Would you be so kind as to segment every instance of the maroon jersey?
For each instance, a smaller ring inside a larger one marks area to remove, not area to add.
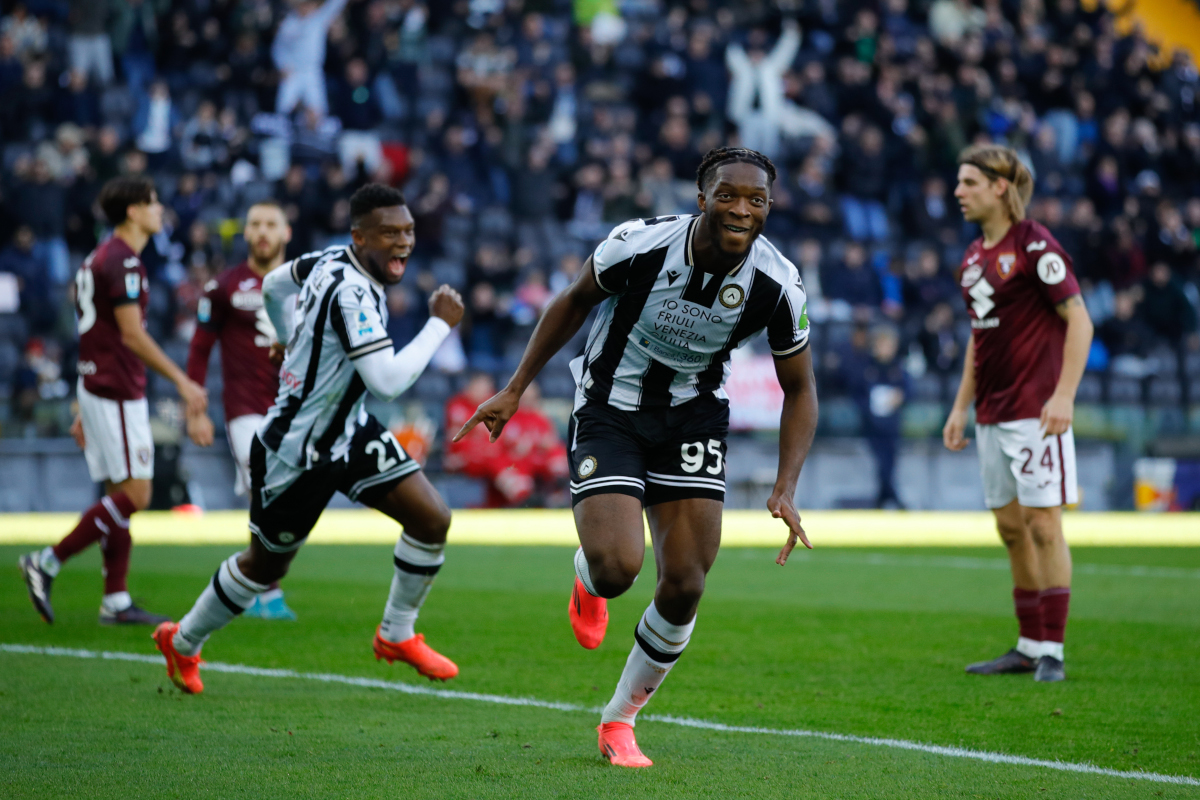
[[[122,238],[112,236],[96,248],[84,261],[75,277],[78,330],[80,338],[78,364],[78,372],[87,391],[104,398],[116,400],[136,400],[144,397],[146,384],[145,364],[122,341],[114,311],[119,306],[129,303],[137,303],[141,311],[143,327],[149,298],[149,288],[146,270],[139,257]]]
[[[1061,373],[1066,326],[1054,306],[1080,292],[1072,267],[1072,261],[1044,225],[1028,220],[1015,224],[997,245],[985,249],[982,238],[975,240],[966,251],[959,276],[974,335],[974,367],[977,423],[989,424],[1040,417],[1043,405],[1053,394]]]
[[[191,343],[187,367],[188,376],[202,386],[205,382],[209,357],[213,345],[219,341],[221,347],[224,390],[223,400],[226,420],[249,414],[264,415],[273,404],[279,387],[279,369],[270,363],[269,350],[276,334],[262,304],[262,279],[244,262],[208,282],[197,308],[198,326]]]

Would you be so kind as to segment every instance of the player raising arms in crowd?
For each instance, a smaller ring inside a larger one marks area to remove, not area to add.
[[[214,344],[220,343],[223,378],[223,397],[227,436],[235,463],[235,494],[246,495],[250,485],[249,461],[251,441],[274,400],[279,386],[279,369],[283,353],[262,301],[262,285],[265,275],[282,264],[285,248],[292,235],[283,208],[273,201],[254,204],[247,212],[244,237],[249,249],[247,260],[209,282],[197,309],[197,327],[192,339],[187,364],[188,375],[201,386],[205,383],[209,358]],[[296,619],[276,581],[245,610],[244,615],[272,619]],[[206,446],[213,441],[213,424],[207,414],[202,412],[188,419],[188,428],[194,440]]]
[[[587,261],[576,280],[548,306],[509,385],[481,406],[455,438],[460,439],[479,423],[486,425],[494,442],[518,409],[522,393],[555,352],[568,342],[597,304],[601,306],[583,354],[571,363],[578,387],[572,419],[570,449],[573,509],[581,546],[575,557],[576,577],[568,614],[578,642],[589,650],[601,644],[607,625],[606,599],[624,594],[637,577],[644,561],[643,509],[649,522],[658,572],[654,599],[635,628],[635,643],[598,729],[600,750],[614,764],[638,768],[653,763],[640,752],[633,733],[636,715],[660,685],[690,640],[706,576],[719,550],[729,407],[723,386],[730,372],[730,353],[765,328],[784,395],[777,480],[767,505],[773,517],[782,518],[791,532],[776,561],[783,565],[798,539],[809,545],[792,499],[818,421],[805,294],[796,268],[760,235],[770,208],[775,167],[764,155],[747,149],[717,148],[705,155],[697,174],[699,214],[635,220],[618,225]]]
[[[250,444],[250,547],[224,561],[182,622],[161,624],[153,634],[156,645],[166,658],[168,675],[184,692],[200,693],[200,649],[209,636],[242,612],[275,581],[280,580],[335,491],[385,513],[404,527],[394,551],[395,571],[382,622],[373,642],[376,658],[405,661],[429,678],[446,680],[457,675],[457,665],[431,649],[413,629],[420,608],[441,565],[451,515],[447,505],[396,440],[363,406],[367,390],[382,400],[392,400],[412,385],[464,311],[460,296],[445,285],[430,296],[430,317],[424,328],[398,353],[387,335],[386,287],[402,280],[414,243],[414,220],[400,191],[371,183],[350,197],[353,245],[304,256],[266,275],[262,297],[276,331],[290,333],[276,400]]]
[[[19,562],[33,605],[48,623],[54,622],[50,588],[63,562],[99,540],[103,558],[104,590],[99,619],[103,624],[156,624],[168,618],[147,612],[133,604],[126,583],[132,542],[129,529],[130,517],[151,504],[154,452],[146,394],[146,365],[174,383],[189,415],[205,412],[206,391],[191,379],[167,356],[145,330],[144,316],[149,300],[148,275],[139,255],[151,237],[161,229],[163,209],[151,180],[140,177],[118,177],[106,183],[97,201],[115,232],[84,260],[75,277],[79,353],[77,390],[79,411],[70,431],[84,451],[91,479],[105,484],[105,497],[85,511],[77,526],[55,546],[22,556]]]
[[[1035,681],[1060,681],[1065,677],[1063,645],[1071,582],[1071,557],[1062,530],[1062,506],[1077,503],[1077,475],[1072,425],[1074,397],[1086,364],[1093,328],[1068,256],[1044,225],[1023,218],[1034,187],[1031,175],[1012,150],[994,144],[967,147],[960,157],[956,195],[966,220],[979,223],[983,235],[966,249],[959,277],[972,325],[960,386],[943,433],[946,448],[959,451],[966,446],[964,431],[970,406],[975,403],[977,437],[986,504],[994,513],[1000,535],[1008,550],[1014,585],[1013,594],[1019,625],[1018,646],[994,660],[968,665],[967,672],[981,674],[1036,672]]]

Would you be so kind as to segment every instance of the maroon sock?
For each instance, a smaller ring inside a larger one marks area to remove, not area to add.
[[[124,493],[117,493],[107,498],[112,505],[101,502],[107,512],[107,520],[98,520],[98,524],[103,523],[108,529],[101,538],[100,543],[103,559],[103,569],[105,588],[105,594],[127,591],[126,577],[127,578],[132,541],[129,528],[129,518],[137,509]]]
[[[1019,636],[1034,641],[1043,641],[1043,613],[1041,605],[1040,594],[1037,590],[1031,590],[1014,587],[1013,594],[1016,615],[1019,622]]]
[[[123,492],[115,495],[105,497],[85,511],[77,525],[66,537],[53,547],[53,552],[60,562],[64,562],[97,541],[120,522],[127,528],[129,515],[136,509]]]
[[[1044,640],[1060,643],[1064,643],[1064,635],[1070,597],[1070,587],[1051,587],[1040,592],[1042,616],[1044,621]]]

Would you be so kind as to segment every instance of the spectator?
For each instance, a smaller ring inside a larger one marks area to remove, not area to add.
[[[1167,262],[1158,261],[1151,267],[1148,278],[1143,284],[1144,297],[1140,308],[1143,319],[1154,334],[1178,352],[1186,341],[1192,349],[1200,349],[1196,347],[1195,334],[1197,327],[1197,314]]]
[[[29,181],[18,184],[14,193],[14,202],[18,218],[31,229],[36,239],[33,251],[49,265],[49,275],[52,282],[60,287],[70,280],[69,256],[65,239],[66,190],[63,185],[55,181],[46,160],[38,158],[34,161]]]
[[[134,127],[138,149],[146,155],[149,168],[154,171],[165,168],[171,160],[175,133],[179,123],[179,116],[171,97],[167,82],[157,79],[151,86],[148,100],[134,121]]]
[[[874,269],[866,263],[867,255],[865,248],[857,242],[851,242],[846,244],[840,266],[823,283],[827,297],[833,300],[841,300],[852,307],[869,311],[879,309],[883,298],[879,279]]]
[[[841,201],[841,208],[847,233],[851,238],[861,241],[867,240],[882,241],[887,239],[889,231],[887,215],[883,204],[888,184],[886,161],[883,151],[883,135],[879,128],[868,125],[857,138],[847,143],[843,157],[842,178],[843,195]]]
[[[111,5],[115,12],[109,21],[109,31],[113,52],[119,58],[123,75],[137,106],[136,113],[144,113],[143,106],[149,101],[145,89],[155,77],[155,56],[158,46],[157,16],[165,13],[171,0],[125,0]]]
[[[864,364],[854,363],[846,378],[859,411],[870,447],[876,463],[878,493],[875,499],[875,508],[904,508],[894,485],[896,459],[901,429],[901,410],[908,395],[908,379],[899,358],[899,337],[895,330],[887,326],[880,326],[873,330],[870,337],[870,359]]]
[[[792,65],[801,44],[800,26],[793,19],[785,19],[781,36],[773,49],[768,53],[761,46],[752,46],[748,52],[740,44],[732,43],[726,49],[726,65],[731,75],[728,105],[728,116],[737,126],[744,146],[774,157],[779,154],[781,118],[784,110],[784,88],[783,75]]]
[[[337,89],[333,109],[342,124],[339,147],[342,168],[347,175],[372,175],[380,168],[383,156],[380,138],[374,129],[384,120],[378,98],[369,85],[369,74],[365,60],[355,58],[346,65],[344,81]]]
[[[0,273],[12,276],[18,290],[19,312],[25,319],[30,331],[36,334],[49,333],[57,316],[53,303],[50,281],[50,267],[44,255],[36,252],[34,232],[28,225],[21,225],[17,230],[12,243],[0,251]]]
[[[1137,304],[1137,294],[1133,289],[1115,293],[1112,315],[1097,327],[1097,338],[1105,347],[1113,359],[1133,357],[1140,360],[1149,354],[1153,343],[1153,333],[1138,313]]]
[[[323,4],[312,0],[300,0],[279,26],[271,51],[274,62],[281,75],[275,107],[276,113],[291,114],[301,102],[319,117],[323,117],[328,111],[324,74],[328,31],[346,4],[346,0],[324,0]]]
[[[112,44],[106,29],[111,11],[110,5],[102,0],[70,0],[70,14],[69,62],[71,71],[81,73],[85,80],[91,79],[101,86],[106,86],[112,82],[114,75]]]
[[[193,171],[205,171],[213,168],[226,159],[226,145],[217,117],[216,108],[213,102],[206,100],[201,102],[192,118],[184,124],[180,138],[180,156],[184,168]],[[145,147],[141,146],[144,151],[148,152]]]

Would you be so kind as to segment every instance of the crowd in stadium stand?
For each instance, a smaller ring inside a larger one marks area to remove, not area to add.
[[[106,230],[93,203],[102,182],[118,174],[150,173],[168,210],[169,225],[144,252],[154,290],[148,328],[179,359],[187,347],[201,286],[244,254],[238,223],[250,203],[271,196],[283,202],[294,229],[288,256],[348,239],[348,196],[369,179],[401,186],[417,220],[417,248],[404,285],[390,289],[391,335],[404,342],[424,323],[426,293],[443,281],[461,289],[469,307],[458,348],[443,351],[415,394],[440,406],[477,371],[504,381],[546,301],[572,280],[594,244],[621,220],[694,211],[696,166],[709,147],[735,142],[765,152],[780,169],[766,235],[799,266],[808,293],[822,396],[860,395],[864,366],[881,357],[868,336],[897,339],[882,367],[912,400],[945,401],[953,389],[969,327],[954,272],[974,228],[963,223],[953,196],[958,151],[973,141],[997,139],[1018,148],[1037,175],[1031,216],[1045,223],[1073,256],[1098,335],[1079,400],[1182,407],[1200,401],[1200,260],[1200,79],[1186,53],[1162,53],[1138,36],[1121,34],[1114,17],[1077,0],[883,0],[879,2],[595,0],[31,0],[5,3],[0,32],[0,396],[13,398],[0,417],[5,436],[61,433],[65,415],[38,410],[66,403],[74,384],[72,272]],[[544,373],[543,394],[562,397],[573,389],[562,358]]]

